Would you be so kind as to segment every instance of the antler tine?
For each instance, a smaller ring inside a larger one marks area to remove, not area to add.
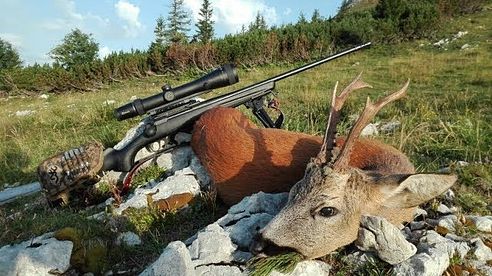
[[[372,86],[368,84],[361,80],[362,71],[337,97],[337,92],[338,82],[336,82],[333,92],[332,96],[331,107],[328,121],[323,143],[320,151],[314,161],[319,164],[324,164],[331,160],[333,156],[332,152],[335,145],[336,131],[336,127],[339,121],[340,111],[349,95],[352,91],[363,88]]]
[[[333,168],[339,171],[344,170],[348,168],[349,158],[355,139],[359,136],[363,129],[374,117],[379,111],[383,107],[389,103],[401,98],[405,95],[410,82],[410,80],[408,80],[403,87],[399,90],[381,99],[373,104],[368,96],[365,107],[363,111],[352,128],[348,136],[345,141],[345,143],[333,166]]]

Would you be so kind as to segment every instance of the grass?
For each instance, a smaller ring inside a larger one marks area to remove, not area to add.
[[[410,77],[411,82],[407,97],[383,109],[374,120],[381,122],[399,121],[402,125],[395,132],[382,134],[377,138],[400,149],[408,155],[419,171],[431,172],[459,161],[468,161],[470,166],[455,169],[460,181],[453,187],[457,196],[455,202],[465,213],[492,214],[492,123],[492,45],[491,38],[492,12],[490,8],[480,13],[449,21],[437,40],[450,37],[460,31],[467,30],[468,34],[446,46],[447,50],[432,47],[433,41],[423,40],[394,45],[379,45],[276,83],[277,97],[286,116],[285,129],[322,136],[327,118],[331,90],[337,80],[343,88],[362,70],[364,80],[376,88],[359,92],[349,99],[343,112],[340,132],[345,135],[351,122],[350,115],[359,113],[367,95],[374,99],[397,89]],[[0,99],[0,189],[6,184],[31,182],[36,179],[35,168],[41,161],[58,152],[98,139],[106,146],[112,146],[122,138],[127,130],[137,123],[138,119],[119,122],[112,117],[113,109],[130,101],[132,96],[145,97],[158,92],[163,83],[180,84],[193,79],[189,76],[178,80],[159,77],[132,80],[107,86],[95,93],[52,95],[47,99],[18,97]],[[99,238],[108,244],[107,267],[122,269],[134,266],[140,271],[155,258],[169,241],[186,239],[200,228],[217,219],[225,211],[206,199],[196,202],[188,211],[164,215],[151,210],[130,211],[122,220],[98,222],[86,217],[103,210],[95,208],[90,209],[72,208],[50,209],[40,196],[33,196],[0,207],[0,246],[25,240],[46,232],[71,227]],[[242,87],[280,73],[301,64],[269,66],[239,71],[241,83],[210,93],[207,97]],[[113,245],[114,229],[121,231],[131,230],[139,233],[144,241],[143,245],[130,249]],[[386,274],[389,270],[369,264],[365,272],[374,275]],[[34,115],[19,117],[14,114],[22,110],[34,110]],[[161,171],[149,171],[150,178],[161,176]],[[465,43],[472,46],[466,50],[460,50]],[[335,274],[345,275],[343,267],[338,267],[340,272]],[[102,193],[108,193],[110,187],[103,187]],[[143,173],[141,183],[149,180]],[[106,100],[115,100],[113,104],[107,104]]]

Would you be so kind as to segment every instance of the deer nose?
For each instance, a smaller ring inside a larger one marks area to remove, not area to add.
[[[277,246],[277,245],[269,240],[264,238],[261,233],[257,233],[253,239],[253,240],[250,246],[250,252],[251,252],[255,255],[265,255],[270,256],[278,254],[283,252],[288,251],[287,248]]]

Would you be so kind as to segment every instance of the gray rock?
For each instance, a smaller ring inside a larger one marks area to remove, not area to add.
[[[276,215],[283,207],[286,203],[288,198],[288,193],[268,194],[260,191],[260,192],[244,198],[243,200],[229,209],[228,214],[249,213],[247,214],[262,213],[267,213],[272,215]]]
[[[189,143],[191,141],[192,135],[189,133],[182,132],[178,132],[175,136],[174,138],[178,145],[186,143]]]
[[[428,214],[426,210],[420,208],[416,208],[414,212],[414,217],[423,216],[427,216]]]
[[[410,222],[410,228],[412,231],[424,229],[427,225],[425,221],[418,221],[416,222]]]
[[[352,253],[351,253],[344,257],[344,261],[350,264],[356,269],[363,267],[366,263],[370,262],[374,262],[377,260],[377,256],[373,253],[369,252],[356,251]]]
[[[466,242],[454,242],[453,240],[443,237],[436,232],[431,230],[432,231],[427,231],[425,235],[420,239],[420,243],[418,246],[419,251],[428,251],[431,249],[435,249],[446,253],[450,258],[457,254],[462,258],[464,258],[468,252],[469,252],[470,248]]]
[[[455,198],[455,193],[450,189],[448,189],[444,194],[444,198],[448,201],[453,201]]]
[[[124,232],[119,234],[116,240],[116,244],[119,245],[126,244],[124,245],[131,246],[136,246],[142,244],[142,241],[138,235],[130,231],[126,232]]]
[[[448,216],[441,217],[438,222],[438,226],[440,226],[446,229],[451,232],[455,232],[455,226],[458,221],[457,217],[454,215],[446,215]]]
[[[400,127],[401,123],[398,121],[393,121],[391,122],[386,123],[382,125],[381,124],[380,131],[383,133],[389,133],[393,132]]]
[[[200,276],[229,276],[244,275],[248,275],[244,272],[242,272],[240,268],[235,266],[215,265],[211,265],[209,266],[199,266],[195,268],[195,275]]]
[[[211,182],[211,179],[208,173],[202,165],[200,161],[196,155],[193,155],[191,159],[190,166],[191,170],[195,173],[196,177],[197,178],[202,189],[206,189],[210,186]]]
[[[197,237],[189,247],[190,254],[193,261],[194,266],[204,265],[223,262],[227,263],[234,259],[233,254],[237,247],[231,240],[228,233],[216,223],[207,226],[197,234]]]
[[[449,258],[448,253],[432,248],[427,252],[420,253],[413,256],[409,259],[401,263],[396,265],[393,269],[394,275],[417,276],[441,276],[448,267],[449,265]]]
[[[360,136],[364,137],[371,136],[375,136],[379,135],[379,133],[378,129],[379,123],[371,123],[367,125],[366,125],[362,131],[360,135]]]
[[[240,249],[248,250],[249,246],[257,232],[265,226],[274,216],[269,214],[263,213],[258,214],[253,214],[249,217],[243,218],[233,225],[225,228],[226,232],[228,232],[231,239]]]
[[[184,169],[178,172],[159,183],[155,183],[155,182],[136,188],[132,196],[122,203],[119,207],[114,209],[114,212],[119,215],[125,210],[130,207],[137,208],[143,208],[147,207],[147,194],[154,194],[152,197],[154,201],[161,199],[163,199],[175,194],[186,193],[190,193],[194,195],[198,194],[200,191],[200,187],[193,173],[190,169]]]
[[[437,210],[437,212],[441,214],[446,215],[453,213],[451,209],[445,205],[441,203],[438,207]]]
[[[57,271],[61,273],[65,272],[70,267],[70,260],[73,244],[69,241],[59,241],[52,237],[52,233],[48,233],[30,240],[14,245],[7,245],[0,248],[0,275],[50,275],[49,271]]]
[[[193,266],[189,252],[185,245],[180,241],[176,241],[168,244],[168,245],[158,259],[150,266],[143,271],[139,276],[155,276],[159,275],[166,276],[174,276],[176,275],[191,276],[195,275]]]
[[[466,216],[466,219],[472,221],[474,226],[478,229],[477,230],[484,232],[492,232],[492,216]]]
[[[280,273],[276,271],[274,271],[269,275],[272,276],[280,276],[284,275],[295,276],[310,276],[312,275],[321,276],[325,275],[328,276],[331,268],[331,266],[326,263],[320,261],[314,260],[308,260],[310,261],[306,261],[300,262],[292,272],[288,274]]]
[[[407,241],[404,236],[398,228],[383,218],[374,216],[363,216],[361,219],[361,227],[359,230],[359,237],[355,244],[363,251],[373,251],[383,260],[393,265],[401,262],[413,256],[417,251],[416,247]]]
[[[482,274],[480,275],[488,276],[492,276],[492,266],[486,264],[482,264],[475,267],[475,269],[476,269]]]
[[[470,241],[474,245],[474,249],[473,253],[476,259],[481,262],[485,262],[491,260],[492,260],[492,250],[483,243],[483,242],[480,238],[476,238]]]

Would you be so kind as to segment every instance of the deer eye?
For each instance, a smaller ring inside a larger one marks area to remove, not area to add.
[[[338,212],[338,210],[336,208],[332,207],[324,207],[319,210],[319,215],[323,216],[324,217],[331,217],[337,214]]]

